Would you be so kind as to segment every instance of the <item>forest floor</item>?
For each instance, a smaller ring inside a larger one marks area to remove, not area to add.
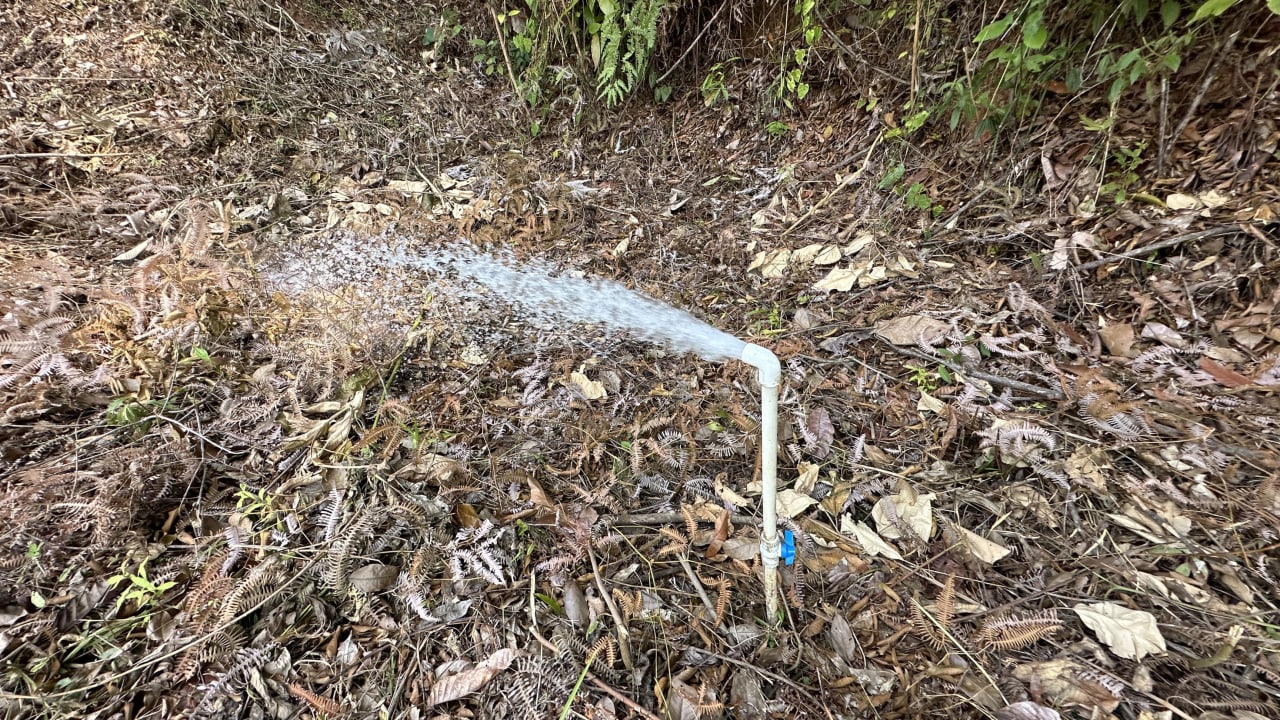
[[[1225,56],[1183,67],[1165,114],[1135,100],[1104,130],[1048,109],[1017,129],[1016,141],[934,129],[889,133],[902,122],[848,77],[817,87],[799,110],[775,117],[730,94],[706,103],[694,78],[668,102],[533,110],[514,96],[508,75],[475,67],[464,35],[423,47],[426,28],[452,29],[425,3],[325,12],[308,3],[110,3],[90,8],[37,0],[0,10],[0,598],[0,704],[7,718],[309,717],[870,718],[1280,718],[1280,246],[1276,27],[1247,28]],[[465,245],[537,267],[617,281],[776,352],[783,364],[779,509],[795,553],[782,570],[783,618],[766,619],[759,561],[759,390],[752,368],[673,353],[600,328],[543,328],[501,301],[387,266],[404,245],[424,253]]]

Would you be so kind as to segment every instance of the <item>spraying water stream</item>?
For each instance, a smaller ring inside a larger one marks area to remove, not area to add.
[[[325,266],[324,273],[336,278],[371,265],[414,269],[440,281],[451,275],[484,287],[518,310],[525,319],[549,322],[595,324],[680,352],[690,352],[712,361],[740,360],[757,368],[762,391],[761,441],[762,514],[761,549],[764,572],[767,619],[777,619],[777,570],[781,544],[776,518],[777,404],[780,364],[769,350],[743,341],[704,322],[690,314],[608,280],[555,273],[551,268],[532,262],[517,266],[514,261],[464,248],[425,249],[412,247],[342,244],[321,255],[310,255],[307,261]]]

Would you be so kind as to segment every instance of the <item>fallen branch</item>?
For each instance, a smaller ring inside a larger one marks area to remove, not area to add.
[[[1051,400],[1062,400],[1066,398],[1062,393],[1026,383],[970,369],[940,357],[928,355],[913,348],[896,346],[883,340],[883,342],[901,354],[928,362],[935,362],[946,367],[954,372],[998,386],[1015,390]]]
[[[1243,232],[1240,226],[1225,226],[1176,236],[1106,258],[1078,265],[1074,269],[1078,271],[1088,271],[1112,263],[1124,260],[1137,258],[1152,252],[1176,246],[1186,242],[1191,242]]]
[[[111,157],[121,157],[131,155],[131,153],[71,153],[58,152],[54,153],[30,153],[0,154],[0,160],[20,159],[63,158],[88,158]]]

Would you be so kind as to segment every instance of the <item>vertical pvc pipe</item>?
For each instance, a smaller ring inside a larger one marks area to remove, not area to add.
[[[781,538],[777,528],[776,502],[777,492],[777,454],[778,442],[777,419],[778,392],[781,372],[780,363],[774,354],[765,348],[755,345],[747,345],[741,355],[741,360],[759,369],[762,399],[761,420],[761,466],[762,500],[761,558],[764,574],[764,586],[767,622],[772,623],[777,622],[779,613],[778,568],[780,562]]]

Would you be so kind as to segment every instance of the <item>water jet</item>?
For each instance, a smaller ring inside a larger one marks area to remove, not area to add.
[[[557,324],[567,321],[600,325],[678,352],[691,352],[713,362],[741,361],[756,368],[761,389],[761,449],[762,517],[760,540],[767,618],[776,623],[779,608],[778,577],[782,541],[777,526],[777,410],[781,368],[777,357],[765,347],[747,343],[708,324],[693,315],[611,281],[563,274],[536,262],[520,263],[464,247],[425,249],[408,246],[381,248],[367,246],[335,248],[317,259],[315,255],[300,264],[305,267],[319,261],[336,278],[360,274],[361,268],[398,266],[421,271],[447,292],[484,299],[467,284],[482,286],[521,313],[525,319]]]
[[[749,344],[702,321],[690,314],[608,280],[557,275],[534,266],[515,267],[495,257],[466,251],[451,251],[431,258],[419,258],[413,263],[425,269],[445,266],[503,296],[509,302],[530,315],[601,324],[678,351],[691,352],[712,361],[739,360],[756,368],[761,389],[761,475],[762,489],[761,560],[764,571],[765,606],[769,623],[778,619],[778,568],[781,552],[781,538],[777,526],[777,410],[781,368],[778,358],[765,347]]]

